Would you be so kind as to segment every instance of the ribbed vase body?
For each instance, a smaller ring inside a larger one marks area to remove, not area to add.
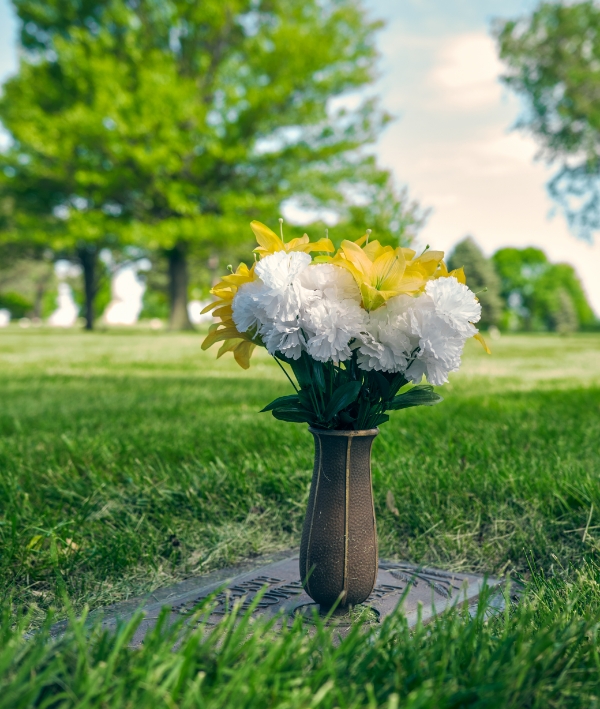
[[[326,611],[340,599],[339,608],[357,605],[367,599],[374,587],[378,569],[378,550],[371,476],[371,446],[379,430],[351,431],[329,431],[310,429],[315,439],[315,461],[306,517],[304,523],[300,553],[300,574],[306,593]]]

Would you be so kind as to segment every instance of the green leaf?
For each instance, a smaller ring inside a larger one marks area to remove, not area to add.
[[[326,388],[325,379],[323,368],[323,363],[313,360],[312,365],[313,372],[314,376],[314,382],[317,387],[320,391],[324,392]]]
[[[351,424],[349,423],[354,423],[355,419],[350,413],[346,411],[342,411],[340,414],[340,420],[344,423]]]
[[[390,396],[390,384],[386,378],[381,372],[373,371],[371,374],[373,380],[381,393],[381,398],[386,401]]]
[[[432,385],[417,385],[408,391],[398,396],[394,397],[387,407],[390,410],[398,410],[423,405],[434,405],[444,400],[441,396],[434,392]]]
[[[301,357],[296,360],[287,360],[291,367],[301,388],[307,388],[313,386],[312,377],[312,369],[310,359],[310,357],[303,352]]]
[[[335,390],[324,412],[324,420],[329,421],[341,411],[354,402],[358,398],[361,388],[361,382],[356,381],[346,383]]]
[[[380,414],[374,419],[373,424],[373,426],[378,426],[386,422],[390,419],[389,415],[385,414]]]
[[[270,411],[276,409],[287,407],[292,404],[300,404],[299,400],[298,395],[290,395],[286,396],[280,397],[274,400],[260,411],[261,413]]]
[[[277,409],[272,411],[272,414],[276,419],[289,422],[304,423],[314,423],[314,416],[303,409]]]

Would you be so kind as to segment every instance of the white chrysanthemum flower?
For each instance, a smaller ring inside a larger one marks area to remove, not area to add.
[[[344,361],[352,356],[349,343],[364,330],[367,318],[366,312],[360,307],[361,299],[360,291],[353,278],[345,269],[329,264],[314,264],[301,272],[299,279],[303,304],[301,315],[302,327],[307,337],[307,350],[312,357],[319,361]]]
[[[369,319],[367,327],[367,336],[362,338],[362,342],[357,359],[360,369],[393,372],[401,372],[405,370],[412,352],[416,345],[408,324],[407,318],[410,306],[415,300],[409,296],[402,295],[390,299],[387,304],[369,313]]]
[[[369,313],[368,335],[361,338],[357,363],[362,369],[404,373],[408,380],[418,384],[424,375],[431,384],[438,385],[447,382],[449,373],[458,369],[462,352],[467,335],[464,327],[460,331],[449,323],[446,311],[438,312],[434,298],[426,292],[417,297],[402,295],[390,298],[385,306]]]
[[[303,288],[314,292],[314,295],[333,301],[353,300],[361,304],[361,294],[359,288],[351,274],[346,269],[330,264],[313,264],[300,273],[300,283]]]
[[[440,385],[448,381],[448,373],[458,370],[465,341],[467,337],[448,324],[437,311],[433,300],[428,294],[424,294],[414,300],[412,305],[408,312],[408,318],[411,334],[418,339],[418,352],[415,359],[408,367],[406,371],[406,377],[415,383],[420,382],[423,374],[431,384]]]
[[[303,327],[309,338],[307,342],[307,351],[315,360],[324,362],[331,361],[345,361],[351,357],[350,341],[359,336],[366,326],[367,314],[356,301],[349,299],[339,301],[323,296],[306,309],[303,315],[302,322]]]
[[[470,337],[478,332],[472,323],[478,322],[481,316],[481,306],[474,294],[467,286],[461,283],[454,277],[443,277],[427,283],[425,290],[426,294],[431,297],[437,314],[449,325],[465,337]]]
[[[234,297],[232,304],[233,320],[239,332],[243,333],[254,327],[258,328],[262,324],[266,323],[268,319],[264,310],[259,304],[266,285],[260,281],[254,281],[242,285]]]
[[[274,355],[279,352],[289,359],[299,359],[303,350],[306,349],[306,340],[297,319],[287,323],[285,322],[267,323],[260,326],[259,333],[269,354]]]
[[[299,252],[288,253],[280,251],[261,259],[255,268],[255,272],[260,279],[241,286],[235,296],[232,303],[233,321],[240,332],[245,332],[255,326],[270,354],[280,351],[290,358],[297,359],[305,342],[300,329],[300,315],[303,305],[304,295],[298,277],[311,262],[311,255]]]
[[[301,307],[301,287],[298,277],[311,263],[311,255],[301,252],[291,252],[279,251],[260,260],[255,268],[255,272],[265,286],[258,297],[257,303],[264,311],[269,319],[290,322],[297,318]]]
[[[430,384],[438,386],[448,382],[448,373],[459,370],[465,339],[458,337],[454,337],[444,340],[444,356],[438,358],[433,349],[424,349],[420,350],[405,372],[406,378],[416,384],[420,383],[424,375]]]
[[[365,333],[357,341],[353,349],[358,349],[357,359],[358,367],[366,371],[376,371],[395,372],[402,371],[395,355],[391,348],[376,340],[372,335]],[[406,359],[404,359],[404,366],[406,366]]]

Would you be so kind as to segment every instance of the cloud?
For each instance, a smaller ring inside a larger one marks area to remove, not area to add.
[[[381,84],[385,107],[399,110],[401,118],[389,127],[377,146],[378,156],[425,206],[433,206],[433,212],[419,241],[447,251],[467,234],[472,234],[488,255],[503,246],[537,246],[545,250],[551,260],[571,262],[580,274],[595,310],[600,314],[600,285],[594,265],[600,257],[600,237],[593,247],[579,241],[570,233],[562,215],[547,219],[553,204],[544,188],[551,174],[544,162],[535,161],[537,146],[530,136],[510,131],[520,110],[519,100],[504,91],[498,80],[502,67],[496,56],[494,42],[483,31],[441,36],[414,35],[410,42],[405,41],[408,27],[403,26],[401,31],[385,38],[387,75]]]
[[[440,99],[449,107],[465,111],[486,108],[496,105],[502,98],[502,89],[498,81],[498,77],[503,68],[497,57],[495,45],[491,38],[483,32],[473,32],[445,39],[436,53],[436,62],[429,75],[428,80],[433,89],[436,89]]]

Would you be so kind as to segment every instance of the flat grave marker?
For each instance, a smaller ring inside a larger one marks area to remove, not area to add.
[[[260,558],[254,568],[246,566],[222,570],[209,575],[190,579],[174,586],[161,589],[143,599],[136,599],[95,611],[90,616],[90,623],[100,617],[103,629],[114,629],[119,622],[127,622],[140,608],[145,615],[131,642],[132,647],[140,647],[147,632],[154,627],[163,608],[169,607],[171,622],[193,615],[198,605],[205,598],[215,593],[214,608],[205,621],[208,626],[218,624],[235,602],[240,603],[242,612],[247,609],[260,591],[265,590],[254,611],[255,616],[272,617],[280,613],[282,621],[300,612],[309,623],[318,607],[304,591],[299,576],[298,553],[288,552]],[[380,560],[377,582],[371,595],[361,606],[370,609],[370,615],[380,621],[395,610],[403,598],[402,610],[410,626],[415,626],[419,615],[424,623],[454,605],[466,603],[470,606],[476,604],[482,589],[486,585],[491,588],[499,587],[502,580],[415,566],[404,562]],[[334,616],[331,621],[342,631],[351,624],[347,616]],[[60,636],[67,627],[64,621],[53,626],[53,635]]]

